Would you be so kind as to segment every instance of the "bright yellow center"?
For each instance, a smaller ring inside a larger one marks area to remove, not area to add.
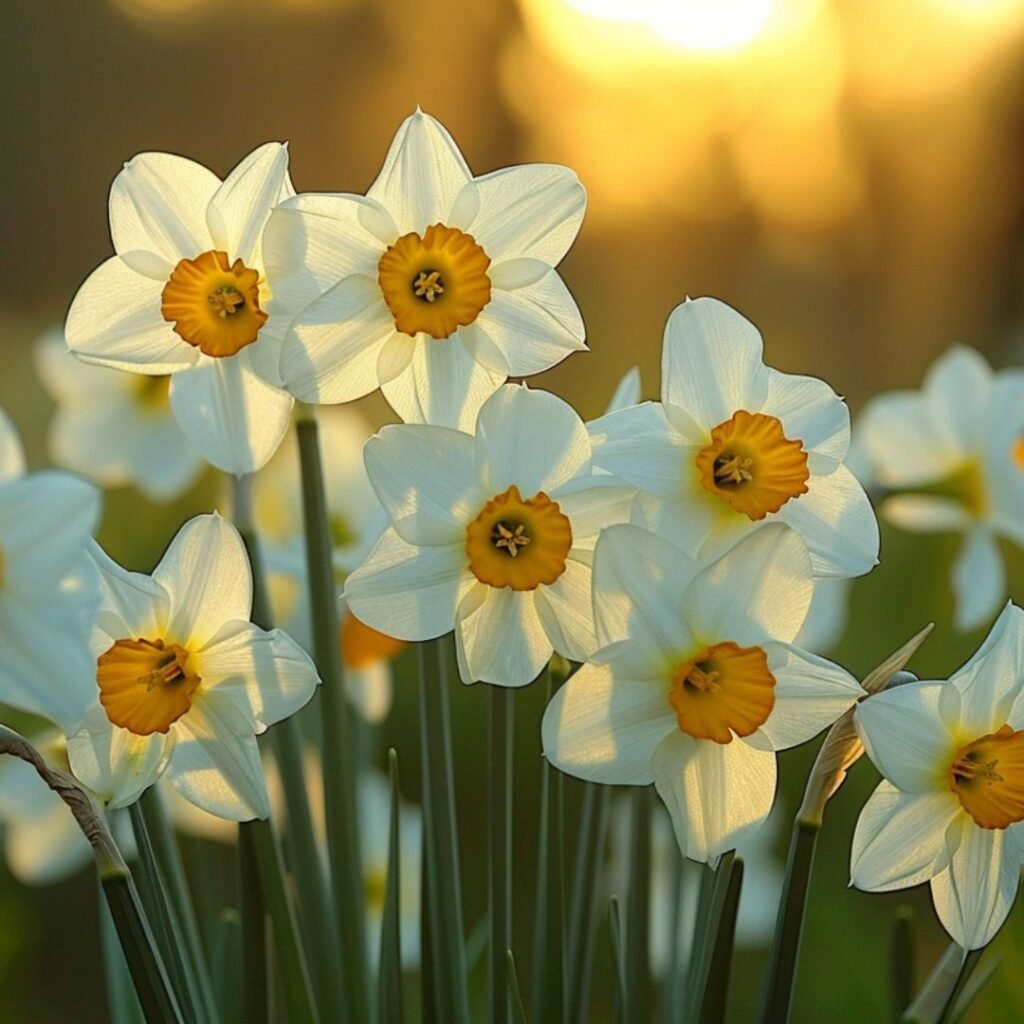
[[[1011,450],[1011,461],[1020,469],[1024,469],[1024,437],[1020,437],[1014,443]]]
[[[362,669],[376,662],[393,660],[405,646],[405,642],[389,636],[376,630],[359,620],[349,611],[345,616],[341,625],[340,634],[342,657],[345,667],[351,669]]]
[[[143,736],[157,732],[166,733],[171,725],[190,709],[192,696],[201,681],[200,677],[189,670],[189,652],[177,644],[166,645],[163,640],[123,639],[115,642],[97,661],[97,680],[100,691],[100,701],[113,724]]]
[[[422,238],[416,231],[404,235],[385,251],[378,264],[378,283],[399,331],[411,336],[423,331],[436,339],[446,339],[461,326],[472,324],[491,298],[491,283],[487,273],[491,259],[469,234],[438,224],[428,227]]]
[[[958,750],[949,772],[949,786],[976,824],[985,829],[1003,829],[1024,819],[1024,731],[1015,731],[1008,725],[1003,725],[997,732],[983,736]]]
[[[674,709],[680,730],[698,739],[709,739],[722,744],[731,742],[733,734],[743,737],[753,734],[767,719],[775,703],[774,689],[776,681],[769,669],[765,652],[759,647],[743,648],[732,642],[722,642],[708,647],[679,665],[672,678],[669,702]]]
[[[208,251],[191,260],[183,258],[176,266],[162,292],[161,314],[165,320],[174,324],[174,331],[185,341],[211,357],[231,356],[256,340],[260,329],[267,319],[259,304],[259,273],[245,266],[240,258],[229,264],[228,255],[221,251]]]
[[[491,499],[467,529],[466,549],[471,570],[478,580],[493,587],[507,587],[521,591],[532,590],[542,584],[552,584],[566,569],[566,558],[572,545],[571,521],[560,511],[559,505],[542,492],[524,501],[517,486],[513,486]]]
[[[161,413],[169,409],[169,395],[170,375],[138,375],[137,380],[136,394],[139,403],[145,411],[153,413]]]
[[[809,476],[806,453],[800,441],[785,438],[780,420],[773,416],[739,410],[727,421],[713,428],[709,444],[698,453],[696,461],[702,485],[727,503],[731,508],[753,520],[763,519],[767,514],[776,512],[790,499],[806,493]]]

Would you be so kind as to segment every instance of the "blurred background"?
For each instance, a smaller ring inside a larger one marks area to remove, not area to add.
[[[5,143],[0,149],[0,174],[5,186],[0,254],[0,403],[20,427],[33,469],[47,464],[46,430],[52,407],[36,379],[31,349],[41,333],[59,323],[81,279],[110,252],[105,194],[122,163],[140,150],[183,152],[222,175],[265,139],[290,140],[292,177],[299,191],[363,191],[373,179],[399,122],[418,104],[448,125],[475,173],[530,160],[573,166],[589,191],[588,218],[561,271],[583,311],[591,350],[532,380],[570,399],[586,418],[600,413],[625,369],[640,366],[645,399],[657,397],[661,335],[666,315],[686,294],[719,296],[759,324],[770,365],[826,378],[857,409],[878,390],[918,386],[928,364],[954,341],[974,345],[999,367],[1024,361],[1024,1],[1006,0],[430,0],[49,0],[44,4],[6,3],[0,10]],[[923,891],[872,897],[846,888],[849,839],[857,812],[877,779],[863,763],[830,807],[817,862],[794,1016],[800,1022],[885,1020],[892,918],[902,905],[916,908],[922,972],[946,944]],[[0,867],[0,1021],[39,1023],[106,1020],[90,872],[47,889],[24,889]],[[938,627],[912,666],[921,676],[946,676],[984,635],[954,633],[948,575],[957,540],[883,530],[881,568],[852,587],[850,620],[834,654],[860,675],[930,620]],[[222,486],[211,471],[177,504],[157,507],[127,488],[109,494],[101,538],[113,555],[134,568],[150,569],[183,517],[219,504]],[[453,694],[469,923],[484,911],[485,823],[477,788],[484,774],[485,695],[477,687]],[[524,909],[532,902],[541,694],[536,686],[518,699],[519,791],[516,882]],[[969,1020],[1017,1022],[1024,999],[1024,904],[1019,903],[989,956],[1004,959]],[[398,660],[395,708],[379,739],[415,765],[417,745],[411,658]],[[766,954],[757,947],[740,951],[730,1019],[749,1020]],[[784,755],[782,806],[793,812],[813,749]],[[1012,593],[1021,600],[1024,558],[1007,547]],[[592,1020],[610,1020],[609,995],[599,979]],[[530,919],[523,912],[516,938],[529,965]],[[361,404],[376,425],[388,418],[387,406],[375,398]],[[406,795],[418,799],[416,771],[405,771]],[[789,826],[782,825],[774,845],[781,859]]]

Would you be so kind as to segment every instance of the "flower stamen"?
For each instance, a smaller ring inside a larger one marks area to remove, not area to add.
[[[436,270],[424,270],[419,273],[413,283],[413,290],[415,296],[431,303],[445,291],[440,272]]]
[[[505,549],[512,558],[517,557],[520,548],[530,544],[532,539],[525,534],[525,526],[521,524],[515,525],[513,530],[510,525],[500,521],[495,526],[492,535],[495,547],[499,549]]]

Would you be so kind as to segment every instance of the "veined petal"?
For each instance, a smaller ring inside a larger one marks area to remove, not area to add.
[[[551,764],[563,771],[579,778],[604,784],[645,785],[653,781],[651,758],[658,745],[673,732],[678,732],[674,714],[668,700],[668,687],[663,681],[642,681],[617,678],[611,666],[586,664],[556,692],[545,712],[542,725],[544,754]]]
[[[393,218],[401,234],[413,231],[421,231],[432,224],[444,221],[460,190],[471,178],[471,174],[456,144],[446,129],[433,117],[418,110],[403,122],[394,138],[382,169],[366,195],[386,208]]]
[[[655,785],[671,816],[678,844],[686,857],[705,862],[732,849],[758,829],[771,812],[776,786],[776,758],[773,752],[759,750],[739,739],[726,744],[695,740],[675,728],[657,747],[652,758]]]
[[[166,590],[157,580],[147,575],[126,570],[113,560],[97,543],[93,542],[88,551],[90,559],[96,567],[100,598],[100,606],[96,620],[97,627],[113,639],[162,638],[170,618],[170,601]]]
[[[499,494],[515,483],[524,496],[531,496],[541,491],[548,493],[590,470],[590,442],[583,422],[569,404],[549,392],[531,390],[519,385],[508,385],[501,388],[481,409],[477,422],[475,448],[478,480],[485,493]]]
[[[768,379],[762,360],[763,342],[756,327],[728,305],[710,297],[685,301],[671,313],[665,330],[662,360],[662,400],[664,404],[681,407],[707,430],[727,420],[738,410],[760,411],[767,393]]]
[[[597,647],[591,597],[592,572],[590,566],[570,557],[566,561],[564,573],[552,584],[539,587],[534,593],[537,613],[554,650],[572,661],[583,662],[594,653]]]
[[[117,369],[154,375],[162,375],[187,369],[196,363],[201,353],[181,339],[161,314],[162,283],[141,276],[116,256],[102,263],[79,288],[72,303],[65,326],[68,348],[85,361]]]
[[[468,434],[442,427],[403,424],[386,426],[365,445],[364,456],[371,483],[399,535],[410,544],[425,545],[465,544],[465,525],[475,517],[487,497],[480,493],[474,469],[474,441]]]
[[[207,205],[221,184],[217,176],[202,165],[178,155],[147,151],[127,162],[112,184],[109,200],[110,227],[115,249],[119,253],[141,250],[158,254],[174,264],[182,258],[192,259],[211,248],[205,217]]]
[[[345,598],[352,611],[362,622],[390,636],[409,641],[431,639],[451,631],[454,627],[456,610],[461,595],[475,580],[468,572],[468,560],[463,543],[444,546],[416,547],[403,540],[394,529],[388,528],[362,565],[346,579]]]
[[[955,625],[960,630],[970,630],[982,624],[992,616],[1006,595],[1006,574],[1002,556],[996,540],[989,530],[983,527],[976,527],[968,532],[952,568],[952,583],[956,598]]]
[[[514,257],[531,257],[556,267],[577,236],[586,209],[586,193],[573,170],[558,165],[530,164],[501,169],[475,179],[473,183],[479,197],[479,211],[467,228],[494,263]]]
[[[782,373],[766,367],[767,391],[762,411],[778,418],[783,424],[785,436],[790,439],[799,439],[804,449],[821,460],[827,460],[833,465],[845,459],[850,443],[850,415],[846,404],[827,383],[814,377]]]
[[[907,888],[927,881],[946,868],[949,860],[945,837],[948,828],[963,810],[956,796],[950,790],[921,793],[904,793],[884,779],[879,784],[862,810],[856,825],[851,852],[851,884],[865,891],[880,892]]]
[[[636,493],[633,487],[618,482],[614,477],[607,475],[578,477],[554,490],[551,495],[571,522],[573,534],[572,546],[578,557],[585,551],[593,551],[601,531],[614,524],[628,523]]]
[[[504,588],[494,588],[479,584],[467,592],[460,602],[456,614],[456,648],[460,674],[464,683],[483,682],[512,687],[526,686],[538,676],[552,655],[553,646],[545,631],[535,606],[533,593]]]
[[[962,504],[951,499],[928,495],[898,494],[885,498],[880,510],[888,521],[901,528],[915,532],[958,532],[968,530],[972,523],[971,517]]]
[[[152,574],[152,578],[164,588],[170,600],[170,616],[165,639],[179,643],[187,649],[198,651],[211,641],[224,624],[232,620],[249,620],[252,603],[252,580],[250,564],[242,539],[229,521],[215,514],[195,516],[180,529]]]
[[[980,648],[964,666],[951,676],[950,683],[960,694],[959,723],[974,738],[996,731],[1003,725],[1017,722],[1016,708],[1021,706],[1024,687],[1024,611],[1010,602],[1005,607]]]
[[[679,547],[691,557],[710,558],[709,549],[717,542],[722,524],[720,499],[701,487],[699,493],[695,488],[681,499],[664,499],[642,490],[636,498],[631,515],[633,524],[667,539]],[[741,529],[740,519],[745,517],[736,516],[737,529]]]
[[[184,433],[209,462],[227,472],[237,474],[254,472],[265,464],[277,449],[287,430],[294,401],[290,394],[267,383],[251,367],[248,355],[243,351],[234,356],[219,359],[205,358],[191,370],[173,376],[170,389],[170,400],[173,412]]]

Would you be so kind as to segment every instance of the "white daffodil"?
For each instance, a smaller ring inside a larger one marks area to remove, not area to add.
[[[103,597],[91,640],[96,685],[94,703],[68,742],[69,759],[75,775],[112,807],[128,806],[165,771],[178,792],[203,810],[234,821],[268,816],[269,806],[255,735],[301,708],[311,697],[319,678],[307,654],[281,630],[266,632],[249,622],[252,599],[251,570],[242,540],[232,525],[217,515],[197,517],[183,525],[151,577],[126,571],[97,548],[94,553]]]
[[[669,542],[633,525],[609,527],[598,542],[594,559],[594,607],[601,650],[558,691],[545,713],[542,729],[545,754],[553,765],[575,776],[600,783],[642,785],[653,782],[670,812],[681,851],[695,860],[708,861],[737,846],[766,819],[774,803],[777,751],[802,743],[833,722],[864,693],[858,683],[841,668],[791,645],[805,618],[813,590],[810,557],[798,534],[782,525],[765,526],[712,563],[697,563]]]
[[[0,702],[69,726],[80,720],[88,704],[79,681],[91,671],[88,644],[89,628],[97,597],[86,549],[100,516],[100,494],[92,484],[62,471],[24,472],[24,456],[16,431],[7,416],[0,411]]]
[[[54,461],[111,487],[133,484],[150,499],[163,502],[174,499],[193,484],[206,464],[202,456],[177,425],[168,400],[170,376],[142,376],[83,363],[70,354],[61,331],[51,331],[42,337],[35,348],[36,366],[44,386],[58,406],[49,433],[49,450]]]
[[[915,532],[959,531],[966,537],[952,570],[957,628],[972,629],[990,619],[1006,595],[1006,573],[996,538],[1002,536],[1024,547],[1024,370],[1014,369],[993,372],[980,354],[970,348],[954,346],[931,366],[920,392],[900,391],[880,395],[867,404],[857,424],[857,440],[873,482],[898,493],[883,501],[881,513],[896,525]]]
[[[924,681],[907,684],[871,697],[858,706],[855,723],[868,755],[884,777],[861,812],[854,836],[851,858],[851,883],[867,891],[888,891],[930,882],[932,899],[941,922],[953,939],[966,950],[986,946],[1004,922],[1016,895],[1024,852],[1024,611],[1009,603],[977,653],[946,682]]]
[[[571,660],[584,660],[596,647],[590,594],[592,550],[602,526],[626,519],[634,491],[592,471],[590,444],[584,424],[568,404],[551,394],[506,384],[482,407],[474,436],[448,428],[423,425],[389,425],[366,444],[366,462],[370,480],[389,514],[392,524],[363,564],[346,581],[345,596],[352,612],[363,622],[393,637],[423,641],[455,630],[460,675],[464,682],[482,681],[511,686],[526,685],[538,675],[555,650]]]
[[[128,162],[112,183],[109,205],[111,234],[116,254],[100,265],[80,287],[69,312],[64,332],[70,349],[84,361],[155,377],[170,376],[169,401],[182,430],[211,464],[236,475],[256,470],[271,457],[287,429],[294,400],[277,386],[280,342],[290,315],[272,295],[273,284],[265,273],[261,241],[266,220],[278,202],[294,194],[288,174],[287,147],[268,142],[246,157],[222,182],[204,166],[182,157],[164,153],[142,153]]]
[[[795,641],[796,645],[808,650],[829,651],[838,644],[845,631],[849,614],[850,593],[852,581],[842,578],[826,577],[815,579],[812,602],[804,623]]]
[[[399,129],[381,171],[366,196],[302,194],[286,202],[272,216],[263,242],[268,271],[290,308],[302,307],[285,340],[280,367],[284,383],[297,398],[314,403],[346,403],[379,388],[403,420],[470,429],[483,402],[510,376],[534,375],[584,347],[584,327],[575,303],[555,269],[575,239],[585,210],[585,191],[571,170],[553,165],[519,165],[474,178],[452,138],[439,122],[418,110]]]
[[[801,534],[809,548],[815,576],[855,576],[868,572],[877,561],[879,541],[876,518],[862,487],[843,464],[850,438],[849,415],[845,404],[823,380],[784,374],[762,364],[762,339],[755,326],[730,307],[712,298],[685,301],[673,311],[666,326],[662,358],[662,400],[616,411],[590,423],[596,465],[641,489],[632,521],[674,541],[693,557],[714,557],[763,524],[781,521]]]
[[[285,444],[256,478],[253,491],[254,513],[268,572],[268,586],[275,619],[308,651],[312,651],[301,497],[301,483],[296,444]],[[364,417],[351,408],[325,407],[317,411],[328,514],[334,543],[333,558],[335,576],[340,588],[348,574],[364,559],[388,525],[388,518],[369,481],[363,459],[363,448],[372,431]],[[374,630],[357,620],[341,601],[339,615],[346,695],[363,718],[377,724],[389,715],[393,693],[391,663],[405,644]]]

